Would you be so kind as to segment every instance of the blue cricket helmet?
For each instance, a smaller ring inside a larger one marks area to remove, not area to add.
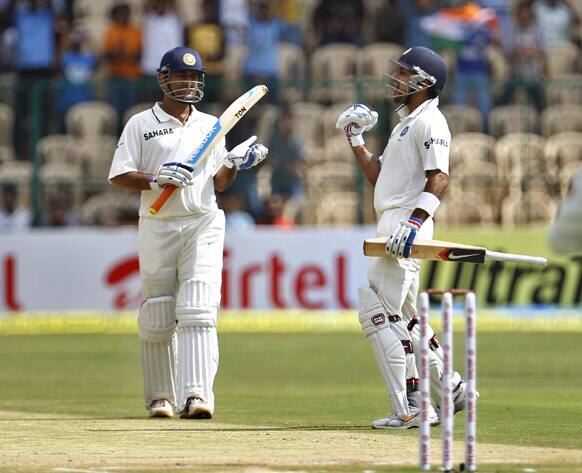
[[[397,60],[392,60],[392,62],[405,69],[418,72],[419,69],[430,76],[434,78],[433,88],[439,93],[443,90],[446,84],[448,73],[448,68],[446,63],[440,55],[431,49],[423,46],[418,46],[407,49]]]
[[[200,101],[204,95],[204,85],[205,70],[200,56],[198,52],[191,48],[179,46],[168,51],[163,55],[158,71],[158,82],[164,94],[177,101],[191,104]],[[187,80],[183,79],[179,80],[173,78],[172,74],[181,71],[192,71],[196,73],[196,79]]]

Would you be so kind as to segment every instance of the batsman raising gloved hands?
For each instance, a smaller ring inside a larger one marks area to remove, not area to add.
[[[128,190],[141,191],[138,234],[140,277],[142,282],[143,300],[139,310],[138,323],[144,386],[144,404],[151,417],[171,417],[178,413],[184,419],[208,419],[214,415],[214,397],[213,384],[218,367],[219,355],[217,333],[217,320],[220,303],[225,216],[217,204],[215,191],[225,191],[236,177],[238,170],[245,170],[257,165],[266,158],[268,150],[252,137],[227,152],[224,137],[217,141],[207,155],[193,167],[183,162],[205,143],[208,134],[220,121],[215,117],[200,111],[193,105],[203,99],[205,72],[199,53],[191,48],[178,47],[164,53],[158,71],[158,81],[164,98],[152,107],[131,117],[124,128],[114,155],[109,177],[111,183]],[[169,185],[176,188],[158,213],[150,213],[150,204],[169,190]]]
[[[451,136],[446,120],[438,108],[438,98],[444,87],[447,77],[447,66],[442,57],[424,46],[407,49],[398,59],[392,61],[394,66],[391,73],[385,75],[384,85],[400,119],[392,131],[384,151],[379,156],[365,146],[363,134],[375,127],[378,115],[364,104],[357,103],[351,106],[338,117],[336,127],[343,130],[363,174],[374,188],[374,207],[378,217],[377,236],[387,236],[386,257],[369,258],[368,285],[359,288],[360,303],[359,318],[362,330],[372,347],[386,387],[391,410],[388,415],[371,422],[374,428],[399,430],[417,427],[420,422],[420,400],[415,354],[420,351],[420,333],[416,317],[416,304],[420,281],[420,261],[411,257],[415,238],[432,239],[434,216],[448,183],[450,140]],[[440,374],[443,366],[443,353],[433,332],[429,329],[432,338],[429,363],[434,400],[438,403],[442,386]],[[467,385],[456,371],[452,379],[455,412],[464,409]],[[440,423],[437,412],[433,408],[427,413],[432,426]]]

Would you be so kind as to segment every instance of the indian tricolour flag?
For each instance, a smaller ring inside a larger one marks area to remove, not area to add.
[[[495,13],[492,9],[483,8],[476,4],[471,3],[460,7],[452,8],[444,8],[433,14],[426,17],[421,20],[421,27],[424,31],[432,40],[434,49],[450,49],[459,50],[465,39],[474,31],[481,28],[497,28],[497,19]]]

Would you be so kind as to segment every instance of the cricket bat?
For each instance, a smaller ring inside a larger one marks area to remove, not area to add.
[[[546,266],[548,259],[541,257],[514,254],[490,251],[483,247],[462,244],[450,242],[434,240],[415,240],[412,247],[411,257],[417,259],[428,260],[447,261],[463,263],[472,263],[481,264],[489,260],[510,262]],[[386,246],[388,237],[377,237],[365,239],[363,249],[366,256],[380,257],[387,256],[386,251]]]
[[[198,146],[184,163],[195,168],[201,164],[210,154],[214,147],[240,120],[268,91],[267,85],[259,85],[254,87],[238,98],[224,111],[217,121]],[[154,202],[148,211],[152,214],[156,214],[162,207],[176,189],[176,186],[168,186],[164,190]]]

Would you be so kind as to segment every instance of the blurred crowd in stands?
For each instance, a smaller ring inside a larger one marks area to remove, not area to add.
[[[199,108],[218,116],[235,97],[254,84],[265,83],[271,88],[267,101],[254,109],[232,132],[227,142],[237,142],[254,132],[270,149],[270,156],[260,168],[241,175],[233,188],[219,197],[230,227],[241,230],[255,225],[336,224],[370,223],[374,220],[370,192],[357,172],[341,133],[333,128],[338,114],[350,103],[361,100],[380,111],[381,123],[371,135],[370,147],[380,154],[396,119],[382,89],[382,75],[390,70],[389,61],[412,45],[425,45],[441,51],[450,66],[451,78],[440,103],[453,132],[451,190],[438,217],[448,223],[522,224],[550,222],[575,170],[582,164],[582,113],[581,0],[88,0],[0,0],[0,229],[87,224],[104,225],[135,224],[138,197],[119,199],[105,181],[118,134],[131,114],[149,108],[160,96],[156,70],[163,52],[180,44],[199,50],[207,72],[205,97]],[[463,216],[454,208],[463,204]]]

